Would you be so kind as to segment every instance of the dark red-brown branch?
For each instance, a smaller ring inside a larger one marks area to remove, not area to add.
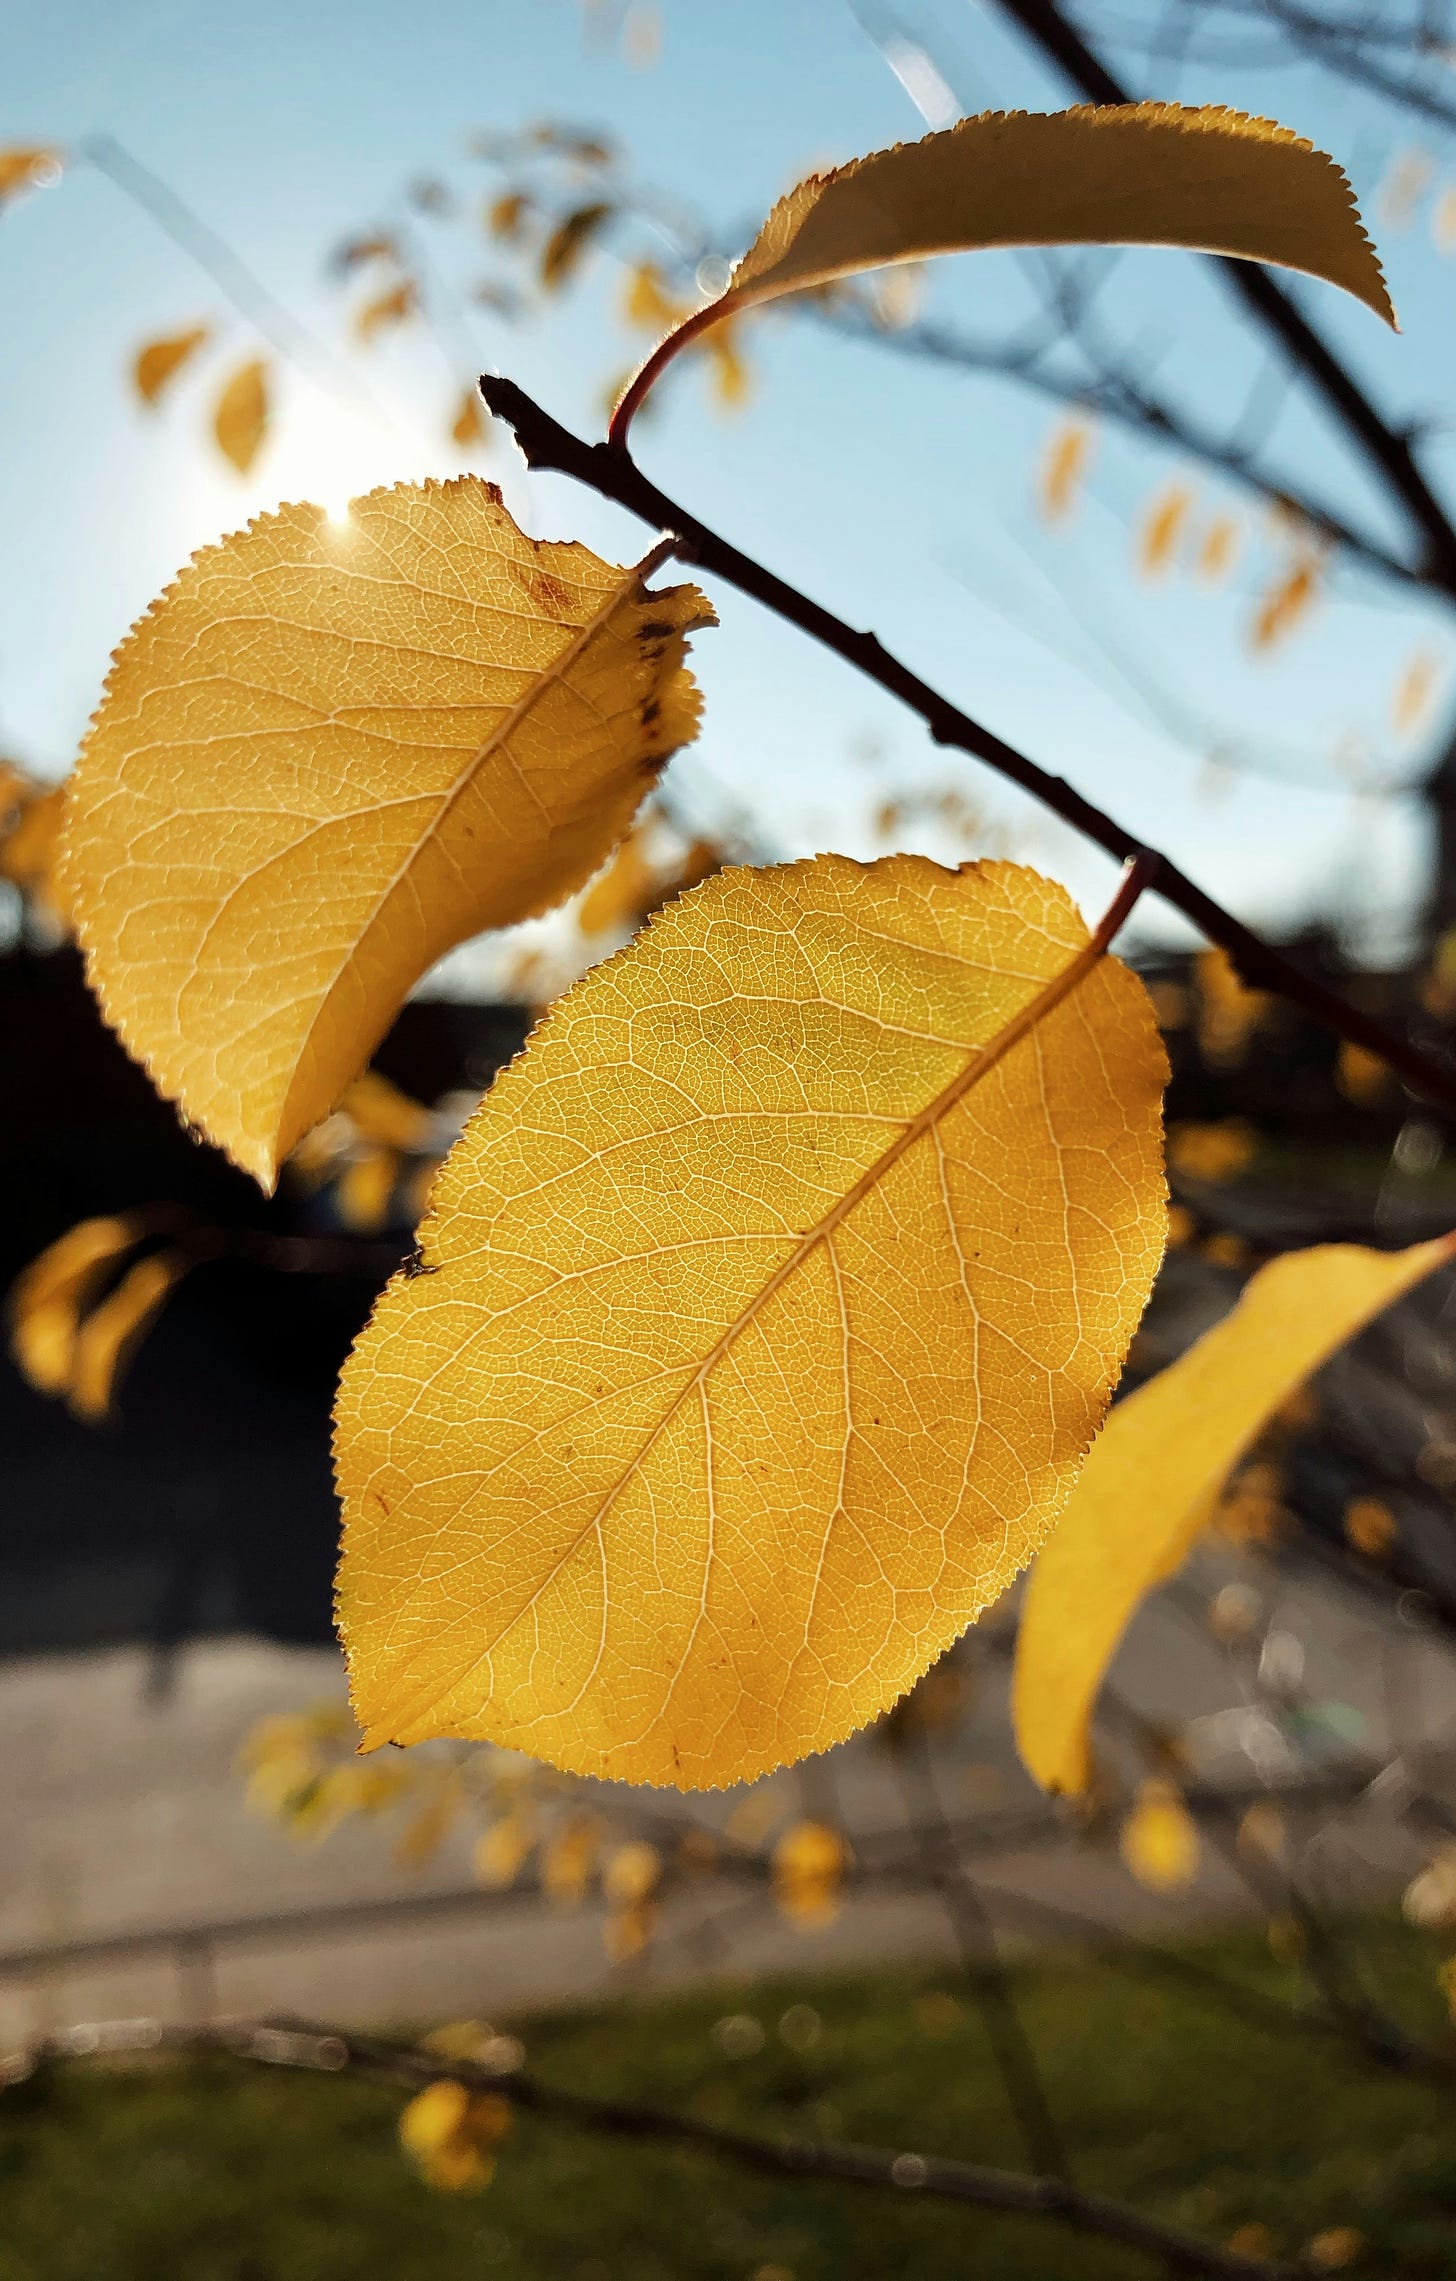
[[[1115,859],[1155,864],[1152,888],[1227,954],[1247,985],[1279,994],[1335,1034],[1379,1056],[1418,1095],[1447,1114],[1456,1115],[1456,1070],[1441,1064],[1300,969],[1187,878],[1179,869],[1078,793],[1066,780],[1045,770],[950,702],[891,654],[873,633],[857,631],[713,531],[653,484],[625,452],[575,437],[509,378],[486,374],[479,384],[489,411],[512,427],[529,467],[563,472],[675,539],[674,553],[723,578],[831,650],[918,713],[937,742],[966,751],[1027,792]]]

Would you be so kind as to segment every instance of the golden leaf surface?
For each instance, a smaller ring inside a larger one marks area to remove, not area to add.
[[[1057,1516],[1101,1417],[1162,1250],[1161,1045],[1142,985],[1097,949],[1063,889],[1013,864],[941,867],[903,855],[864,867],[839,856],[767,871],[726,870],[670,905],[633,944],[561,999],[477,1112],[436,1180],[417,1273],[393,1279],[345,1369],[337,1414],[336,1461],[346,1518],[338,1607],[365,1746],[443,1735],[493,1738],[577,1772],[700,1788],[733,1783],[838,1741],[901,1694],[1022,1568]]]
[[[1034,1777],[1047,1789],[1081,1791],[1089,1776],[1088,1726],[1101,1682],[1131,1617],[1151,1589],[1178,1569],[1210,1514],[1220,1486],[1244,1450],[1308,1376],[1379,1312],[1456,1254],[1456,1236],[1389,1254],[1342,1244],[1282,1255],[1253,1275],[1235,1308],[1169,1367],[1114,1409],[1029,1580],[1020,1626],[1013,1685],[1013,1711],[1020,1754]]]
[[[748,307],[890,264],[976,249],[1091,243],[1175,247],[1275,263],[1341,286],[1394,326],[1395,315],[1377,257],[1363,229],[1349,183],[1333,160],[1281,125],[1224,108],[1145,103],[1081,107],[1053,114],[987,113],[804,181],[776,205],[718,299],[685,321],[644,367],[644,378],[710,325]]]
[[[294,1143],[326,1114],[374,1049],[412,984],[453,943],[558,903],[601,864],[671,752],[697,732],[697,693],[682,665],[685,635],[712,617],[693,587],[650,592],[635,569],[617,569],[578,545],[533,542],[518,530],[493,486],[469,478],[369,493],[337,524],[312,506],[287,506],[196,556],[121,646],[70,787],[64,873],[93,988],[122,1040],[190,1119],[267,1187]]]

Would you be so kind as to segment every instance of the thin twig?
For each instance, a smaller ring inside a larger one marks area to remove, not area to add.
[[[1065,779],[1050,774],[961,710],[900,662],[870,632],[859,632],[703,524],[649,480],[626,453],[584,442],[561,425],[512,380],[485,374],[479,384],[488,409],[512,427],[529,466],[566,473],[661,530],[675,534],[677,556],[724,578],[846,660],[919,714],[937,742],[969,753],[1039,800],[1077,831],[1120,861],[1149,856],[1143,842],[1078,793]],[[1420,1096],[1448,1114],[1456,1114],[1456,1072],[1435,1062],[1423,1051],[1299,969],[1159,855],[1154,890],[1225,951],[1246,983],[1283,996],[1324,1027],[1377,1055]]]
[[[1078,2233],[1115,2240],[1159,2258],[1180,2272],[1223,2277],[1223,2281],[1293,2281],[1296,2268],[1204,2242],[1194,2235],[1053,2178],[1025,2175],[903,2150],[785,2137],[770,2139],[718,2126],[689,2115],[567,2090],[519,2069],[496,2069],[308,2022],[286,2020],[171,2027],[152,2021],[65,2032],[37,2042],[0,2071],[0,2083],[21,2082],[33,2068],[58,2060],[127,2049],[187,2053],[223,2052],[243,2060],[337,2074],[349,2072],[383,2078],[414,2092],[443,2079],[510,2099],[517,2107],[576,2128],[638,2141],[690,2146],[738,2167],[796,2179],[818,2179],[1052,2221]]]

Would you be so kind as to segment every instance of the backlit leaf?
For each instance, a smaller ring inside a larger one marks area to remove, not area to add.
[[[1154,1891],[1172,1891],[1190,1883],[1196,1874],[1201,1850],[1197,1826],[1173,1783],[1152,1779],[1142,1785],[1133,1809],[1123,1824],[1119,1843],[1125,1862],[1137,1881]]]
[[[399,1171],[399,1160],[392,1149],[370,1148],[347,1164],[337,1179],[334,1193],[337,1210],[343,1225],[358,1233],[375,1233],[386,1223]]]
[[[31,1262],[14,1283],[9,1298],[12,1355],[22,1373],[42,1392],[58,1395],[69,1386],[80,1314],[127,1253],[143,1238],[144,1224],[133,1214],[91,1218],[75,1225]]]
[[[1347,179],[1333,161],[1284,127],[1222,108],[1148,104],[1083,107],[1055,114],[989,113],[806,180],[777,204],[718,299],[695,313],[651,361],[654,373],[688,339],[738,310],[888,264],[978,248],[1093,243],[1182,247],[1279,264],[1340,285],[1393,325],[1394,314],[1377,259],[1361,226]]]
[[[615,207],[610,202],[592,201],[566,215],[552,232],[543,248],[540,261],[540,281],[548,291],[560,290],[578,270],[587,251],[614,213]]]
[[[483,441],[486,432],[482,401],[477,387],[472,385],[465,390],[460,400],[450,433],[453,441],[464,450]]]
[[[1055,1520],[1102,1414],[1162,1248],[1161,1047],[1142,985],[1097,951],[1064,891],[1021,867],[896,857],[863,867],[836,856],[765,872],[726,870],[681,900],[559,1002],[483,1103],[436,1180],[418,1274],[391,1283],[343,1375],[335,1446],[347,1528],[339,1607],[366,1744],[445,1734],[494,1738],[574,1770],[695,1787],[735,1782],[836,1741],[886,1708],[1017,1573]]]
[[[418,299],[417,290],[412,280],[406,278],[371,300],[360,309],[354,320],[354,332],[362,344],[369,345],[383,329],[395,327],[404,322],[414,313]]]
[[[819,1927],[832,1921],[839,1909],[841,1888],[848,1852],[840,1832],[825,1824],[805,1820],[793,1825],[777,1840],[772,1858],[774,1896],[783,1915],[806,1927]]]
[[[1094,441],[1094,431],[1088,421],[1075,419],[1060,424],[1049,439],[1040,468],[1039,487],[1042,510],[1048,521],[1064,519],[1073,508],[1080,492]]]
[[[70,1406],[78,1416],[95,1423],[110,1414],[118,1384],[177,1282],[193,1263],[186,1254],[169,1250],[146,1257],[134,1264],[111,1292],[82,1319],[75,1337],[69,1384]]]
[[[62,153],[54,146],[11,145],[0,148],[0,206],[26,189],[58,180],[62,164]]]
[[[530,541],[516,528],[493,486],[468,478],[368,494],[339,525],[312,506],[288,506],[197,555],[121,646],[71,785],[65,868],[90,975],[108,1020],[190,1119],[267,1186],[294,1143],[326,1114],[367,1059],[414,981],[453,943],[558,903],[599,865],[671,753],[696,732],[697,693],[682,665],[685,635],[712,617],[693,587],[650,592],[635,569],[616,569],[580,546]]]
[[[141,399],[148,405],[155,404],[175,376],[210,336],[210,327],[199,325],[177,334],[163,337],[147,343],[136,355],[133,368],[134,384]]]
[[[1192,505],[1192,492],[1186,484],[1174,483],[1159,492],[1149,506],[1138,532],[1137,550],[1139,570],[1146,577],[1158,577],[1170,568],[1186,528]]]
[[[1089,1775],[1088,1725],[1100,1684],[1128,1623],[1149,1590],[1178,1569],[1208,1517],[1229,1470],[1297,1386],[1371,1319],[1456,1253],[1456,1236],[1388,1254],[1349,1245],[1320,1246],[1273,1260],[1248,1282],[1235,1309],[1166,1370],[1116,1407],[1093,1449],[1059,1525],[1033,1569],[1023,1609],[1013,1685],[1013,1707],[1019,1748],[1030,1771],[1046,1789],[1081,1791]]]
[[[265,361],[253,360],[244,365],[228,380],[218,400],[214,415],[214,432],[219,448],[240,474],[248,474],[265,437],[269,420],[268,372]]]

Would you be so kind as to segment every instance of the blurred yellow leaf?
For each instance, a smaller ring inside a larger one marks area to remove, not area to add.
[[[52,182],[58,178],[63,163],[61,150],[54,146],[9,145],[0,148],[0,206],[27,188]]]
[[[580,546],[532,541],[517,529],[492,485],[467,478],[369,493],[336,525],[315,507],[288,506],[197,555],[120,648],[69,792],[64,878],[78,905],[76,924],[104,1013],[164,1093],[267,1188],[282,1158],[331,1107],[377,1043],[413,982],[455,941],[551,907],[597,868],[672,751],[697,733],[697,692],[682,665],[685,635],[712,618],[694,587],[649,591],[635,569],[618,570]]]
[[[401,1091],[377,1070],[367,1068],[351,1081],[341,1097],[340,1108],[349,1117],[360,1137],[378,1146],[406,1153],[418,1152],[430,1143],[435,1123],[430,1110]]]
[[[590,1815],[573,1815],[543,1847],[541,1863],[541,1885],[547,1897],[558,1904],[577,1906],[586,1898],[596,1866],[601,1842],[600,1824]]]
[[[1022,867],[982,862],[953,873],[912,855],[864,866],[830,856],[779,869],[725,871],[669,906],[628,949],[578,982],[490,1091],[440,1173],[420,1240],[426,1273],[393,1280],[344,1371],[335,1446],[346,1520],[338,1609],[368,1745],[444,1733],[497,1740],[572,1770],[693,1787],[732,1783],[834,1742],[886,1708],[1008,1583],[1054,1522],[1101,1415],[1161,1253],[1165,1219],[1157,1115],[1165,1063],[1142,985],[1098,950],[1063,889]]]
[[[712,324],[752,305],[892,263],[983,247],[1098,243],[1179,246],[1281,264],[1340,285],[1393,325],[1394,314],[1377,259],[1362,229],[1347,180],[1333,161],[1287,129],[1222,108],[1147,104],[1079,108],[1055,114],[990,113],[805,180],[777,204],[720,297],[685,321],[653,368]]]
[[[1094,430],[1086,420],[1072,419],[1062,423],[1053,431],[1044,452],[1039,471],[1039,494],[1043,512],[1048,522],[1064,519],[1072,509],[1080,492],[1094,441]]]
[[[1226,2246],[1237,2255],[1247,2258],[1265,2260],[1272,2258],[1278,2248],[1277,2238],[1269,2226],[1258,2220],[1237,2227],[1228,2237]]]
[[[1283,1475],[1277,1466],[1268,1462],[1258,1462],[1241,1467],[1215,1496],[1207,1521],[1212,1532],[1244,1550],[1271,1544],[1286,1528],[1288,1517],[1283,1495]]]
[[[165,1251],[141,1259],[129,1269],[115,1288],[83,1317],[75,1336],[69,1387],[70,1406],[78,1416],[95,1423],[110,1413],[118,1384],[173,1289],[193,1263],[185,1253]]]
[[[622,842],[609,865],[584,896],[576,917],[582,932],[588,935],[637,926],[652,900],[657,871],[644,852],[653,835],[649,827],[639,827]]]
[[[1280,645],[1308,614],[1316,597],[1322,565],[1313,555],[1303,554],[1294,559],[1279,576],[1260,602],[1250,629],[1250,645],[1256,653],[1265,653]]]
[[[751,389],[750,373],[738,349],[736,328],[726,323],[711,334],[705,346],[711,363],[714,397],[718,405],[725,410],[736,410],[746,401]]]
[[[1438,252],[1447,257],[1456,251],[1456,186],[1447,186],[1434,202],[1431,219],[1431,232],[1433,244]]]
[[[478,1837],[472,1850],[472,1867],[479,1882],[490,1889],[505,1889],[514,1884],[533,1847],[534,1835],[530,1818],[522,1812],[510,1812],[493,1821]]]
[[[650,69],[659,61],[662,44],[662,21],[660,11],[650,0],[633,0],[624,17],[622,37],[624,56],[633,69]]]
[[[659,1850],[648,1841],[634,1840],[614,1848],[606,1858],[602,1873],[603,1892],[609,1904],[617,1908],[628,1908],[644,1902],[654,1894],[661,1880],[663,1864]]]
[[[1408,1921],[1424,1930],[1448,1930],[1456,1926],[1456,1846],[1447,1845],[1442,1847],[1408,1885],[1402,1897],[1402,1910]]]
[[[1378,209],[1382,220],[1388,229],[1397,230],[1407,227],[1434,174],[1430,156],[1418,147],[1412,147],[1395,156],[1376,194]]]
[[[626,274],[621,301],[622,316],[629,325],[660,333],[683,319],[690,307],[669,293],[660,266],[647,260],[636,264]]]
[[[1122,1825],[1119,1842],[1125,1863],[1137,1881],[1154,1891],[1173,1891],[1192,1882],[1197,1873],[1201,1848],[1197,1826],[1176,1786],[1158,1779],[1142,1783],[1132,1810]]]
[[[1456,1253],[1456,1238],[1447,1237],[1390,1255],[1347,1245],[1323,1246],[1277,1258],[1251,1278],[1234,1309],[1170,1367],[1115,1408],[1085,1467],[1058,1528],[1035,1565],[1024,1601],[1013,1686],[1017,1741],[1029,1770],[1045,1788],[1079,1792],[1089,1778],[1088,1724],[1099,1687],[1127,1624],[1149,1590],[1178,1569],[1207,1518],[1226,1475],[1287,1395],[1372,1318]]]
[[[401,2112],[398,2128],[402,2147],[429,2186],[444,2192],[482,2192],[494,2173],[493,2148],[511,2127],[512,2111],[508,2101],[497,2094],[473,2092],[457,2081],[443,2077],[416,2095]]]
[[[1421,650],[1414,653],[1403,668],[1391,699],[1391,720],[1397,733],[1409,734],[1421,726],[1429,713],[1437,676],[1437,660],[1430,651]]]
[[[1207,1061],[1221,1068],[1235,1067],[1244,1059],[1250,1039],[1264,1020],[1269,1003],[1268,994],[1248,987],[1240,978],[1226,952],[1219,948],[1200,953],[1195,963],[1195,978],[1199,1001],[1197,1028],[1200,1051]]]
[[[829,1825],[807,1820],[792,1825],[779,1838],[773,1850],[772,1870],[775,1899],[782,1913],[792,1921],[810,1928],[831,1922],[841,1906],[841,1888],[849,1854],[841,1834]]]
[[[405,278],[364,305],[354,317],[354,331],[357,339],[365,345],[370,345],[382,330],[399,326],[413,316],[418,304],[418,291],[412,279]]]
[[[417,1870],[427,1865],[453,1830],[460,1815],[462,1799],[458,1784],[446,1779],[425,1802],[402,1830],[394,1845],[393,1856],[396,1866],[406,1870]]]
[[[1170,568],[1187,526],[1193,504],[1193,492],[1187,484],[1175,483],[1164,487],[1152,500],[1139,527],[1137,542],[1138,567],[1144,577],[1159,577]]]
[[[1194,565],[1197,574],[1208,583],[1217,583],[1229,574],[1237,556],[1240,539],[1239,525],[1232,516],[1223,515],[1212,520],[1205,531],[1195,554]]]
[[[18,889],[57,929],[66,927],[69,911],[68,897],[59,873],[60,848],[65,819],[67,793],[65,784],[46,786],[29,779],[11,805],[9,824],[0,838],[0,876]]]
[[[158,401],[173,378],[210,337],[211,328],[204,324],[149,342],[138,351],[133,366],[134,385],[143,402],[151,406]]]
[[[358,1233],[374,1233],[386,1224],[399,1172],[399,1161],[393,1150],[372,1146],[345,1165],[335,1184],[334,1199],[342,1225]]]
[[[263,360],[254,360],[245,364],[225,383],[214,412],[214,434],[220,450],[241,475],[249,472],[265,437],[269,422],[268,367]]]
[[[511,191],[501,194],[488,202],[485,214],[486,227],[491,234],[504,243],[517,244],[524,237],[527,225],[534,211],[533,202],[525,192]]]
[[[1320,2271],[1338,2271],[1355,2262],[1365,2249],[1365,2237],[1358,2229],[1348,2226],[1326,2228],[1311,2238],[1305,2246],[1304,2255],[1306,2261]]]
[[[450,431],[452,440],[463,449],[467,449],[483,441],[486,433],[483,404],[477,387],[473,385],[465,390],[461,398]]]
[[[1399,1540],[1399,1523],[1393,1511],[1383,1500],[1373,1496],[1363,1496],[1353,1500],[1346,1506],[1342,1522],[1344,1536],[1352,1548],[1371,1560],[1385,1560]]]
[[[1171,1168],[1189,1178],[1216,1185],[1234,1177],[1252,1162],[1260,1146],[1257,1131],[1243,1118],[1230,1118],[1211,1123],[1183,1122],[1168,1128],[1168,1160]]]
[[[1361,1105],[1375,1105],[1389,1097],[1393,1086],[1393,1076],[1387,1063],[1369,1050],[1348,1040],[1341,1040],[1337,1056],[1336,1077],[1339,1090],[1351,1101]]]
[[[540,283],[548,291],[559,291],[579,269],[586,253],[616,210],[612,202],[597,200],[586,203],[566,215],[551,233],[542,250],[540,261]]]
[[[653,1902],[640,1902],[616,1909],[609,1913],[603,1925],[603,1941],[609,1960],[615,1964],[625,1963],[643,1952],[649,1944],[656,1926],[657,1910]]]
[[[1247,1808],[1239,1823],[1236,1834],[1236,1843],[1240,1852],[1254,1859],[1267,1863],[1281,1861],[1286,1850],[1288,1834],[1285,1818],[1278,1805],[1271,1800],[1259,1800]]]
[[[142,1238],[146,1228],[136,1215],[126,1214],[93,1218],[79,1222],[37,1256],[16,1279],[8,1299],[11,1352],[19,1370],[38,1390],[52,1395],[64,1392],[70,1383],[80,1314],[125,1256]]]

